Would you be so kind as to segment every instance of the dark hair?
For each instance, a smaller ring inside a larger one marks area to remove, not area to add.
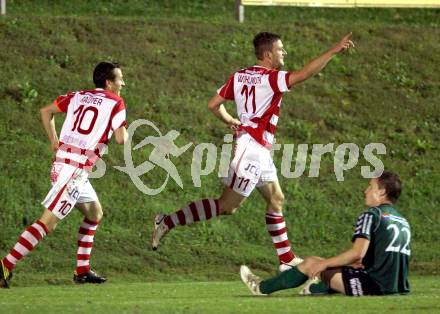
[[[120,68],[119,64],[114,62],[100,62],[95,68],[93,74],[93,81],[96,87],[99,88],[105,88],[106,86],[106,80],[108,80],[113,81],[115,78],[115,74],[113,70],[116,68]]]
[[[258,59],[261,60],[264,58],[264,52],[273,50],[272,49],[273,43],[281,39],[279,35],[273,33],[265,32],[261,32],[256,35],[253,40],[254,50],[255,48],[255,54]]]
[[[401,193],[402,187],[402,183],[398,175],[394,173],[388,171],[384,171],[381,176],[377,178],[378,182],[378,186],[383,189],[384,188],[386,192],[388,199],[393,203],[395,203],[398,199]]]

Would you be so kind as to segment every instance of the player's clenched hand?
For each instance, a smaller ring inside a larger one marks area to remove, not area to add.
[[[350,32],[341,39],[332,49],[334,53],[339,53],[344,52],[344,51],[355,47],[353,41],[350,40],[351,35],[352,37],[352,32]]]
[[[321,260],[317,261],[311,265],[307,273],[308,278],[312,278],[319,275],[322,271],[324,271],[327,267],[325,260]]]
[[[238,130],[241,124],[241,122],[237,119],[231,119],[228,124],[228,128],[231,128],[229,129],[236,131],[234,130]]]

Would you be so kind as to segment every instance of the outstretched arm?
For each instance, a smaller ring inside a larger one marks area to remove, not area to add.
[[[310,269],[308,273],[309,278],[313,278],[326,269],[336,267],[347,266],[353,264],[360,264],[368,249],[370,241],[364,238],[356,238],[355,242],[354,242],[352,247],[348,250],[336,256],[326,259],[318,261]]]
[[[43,125],[50,142],[52,151],[54,152],[58,149],[59,143],[59,142],[55,127],[54,114],[58,113],[59,111],[57,107],[54,103],[52,103],[40,109],[40,112]]]
[[[226,100],[226,99],[217,94],[216,95],[212,97],[210,101],[208,103],[208,107],[213,113],[216,117],[220,119],[223,123],[227,124],[229,128],[233,130],[237,130],[241,123],[238,119],[233,118],[226,110],[223,104]]]
[[[335,45],[329,49],[321,55],[310,62],[306,65],[299,71],[292,71],[289,77],[289,86],[293,86],[306,80],[318,73],[323,69],[332,58],[335,55],[353,47],[354,47],[354,43],[350,39],[352,32],[346,35]]]

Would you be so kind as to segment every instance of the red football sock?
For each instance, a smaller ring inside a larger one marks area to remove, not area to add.
[[[218,200],[208,199],[203,199],[190,203],[188,206],[181,209],[172,214],[166,216],[164,221],[170,230],[178,225],[189,225],[195,222],[200,221],[208,220],[215,217],[219,215],[219,207]]]
[[[91,221],[85,218],[79,229],[78,236],[77,264],[76,271],[77,274],[82,274],[87,273],[90,269],[90,258],[93,245],[94,237],[99,224],[99,222],[95,222]]]
[[[266,213],[266,226],[269,233],[276,249],[280,264],[284,263],[288,263],[294,259],[295,257],[291,249],[287,234],[287,230],[284,218],[282,213],[269,212],[271,213]]]
[[[38,220],[26,229],[20,236],[18,241],[13,248],[9,253],[3,260],[4,265],[11,273],[17,262],[27,255],[48,233],[48,230],[45,224],[39,220]]]

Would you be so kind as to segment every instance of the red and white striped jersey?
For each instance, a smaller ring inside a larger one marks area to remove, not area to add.
[[[109,140],[116,129],[126,125],[126,113],[124,100],[115,94],[107,90],[97,88],[92,90],[73,92],[58,97],[54,102],[60,111],[67,113],[60,135],[60,146],[57,151],[55,161],[72,165],[79,168],[85,168],[90,169],[96,161],[102,155],[106,148]]]
[[[229,78],[228,82],[221,87],[217,92],[222,97],[236,102],[238,116],[242,124],[240,128],[248,133],[263,146],[270,148],[274,142],[274,138],[279,115],[282,97],[282,93],[289,91],[288,81],[290,73],[285,71],[272,70],[256,65],[236,72]]]

